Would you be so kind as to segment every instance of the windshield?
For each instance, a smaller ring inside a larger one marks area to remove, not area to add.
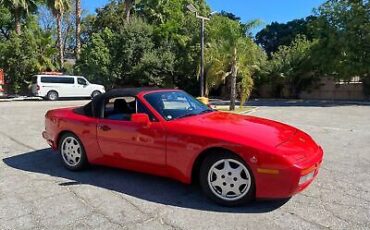
[[[193,116],[204,113],[208,112],[212,112],[213,110],[209,108],[205,105],[186,93],[182,91],[169,91],[165,92],[157,92],[148,94],[143,97],[150,103],[153,108],[161,114],[164,119],[168,120],[172,120],[181,118],[189,116]]]

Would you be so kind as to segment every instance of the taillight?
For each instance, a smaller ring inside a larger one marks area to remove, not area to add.
[[[38,84],[37,86],[37,91],[41,90],[40,89],[40,86]]]

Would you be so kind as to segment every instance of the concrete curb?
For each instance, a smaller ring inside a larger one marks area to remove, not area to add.
[[[20,101],[42,101],[43,99],[39,97],[17,97],[15,98],[8,98],[0,99],[0,102],[5,102]]]

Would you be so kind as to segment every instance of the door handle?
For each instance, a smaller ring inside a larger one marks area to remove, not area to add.
[[[112,129],[108,126],[106,125],[99,125],[98,128],[103,131],[108,131]]]

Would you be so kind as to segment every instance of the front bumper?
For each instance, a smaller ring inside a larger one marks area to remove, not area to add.
[[[53,140],[50,136],[46,131],[43,131],[42,134],[42,136],[47,142],[51,147],[51,148],[55,150],[56,148],[55,144]]]
[[[310,185],[314,181],[317,176],[319,172],[320,167],[322,163],[323,155],[323,151],[321,147],[318,147],[317,151],[312,158],[306,160],[293,165],[294,166],[283,169],[279,169],[275,174],[267,173],[255,172],[256,182],[256,198],[287,198],[292,196],[302,191]],[[305,179],[307,180],[302,181],[302,177],[309,177]]]

